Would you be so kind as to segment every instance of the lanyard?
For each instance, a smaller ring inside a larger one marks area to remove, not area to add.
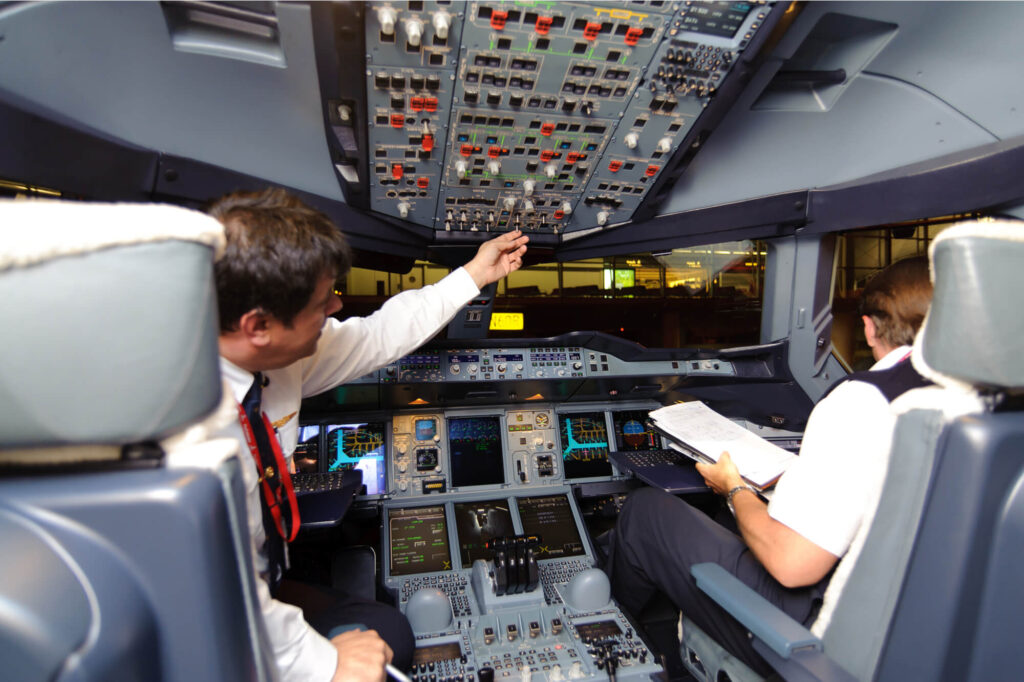
[[[295,493],[279,442],[265,413],[261,413],[264,428],[268,437],[277,469],[272,464],[264,466],[255,437],[252,425],[243,407],[236,403],[239,414],[239,418],[246,441],[260,474],[259,481],[262,485],[265,501],[271,513],[280,536],[287,542],[292,542],[297,535],[301,522]],[[290,533],[285,529],[286,524],[282,518],[281,497],[279,496],[282,486],[290,511],[291,526]],[[276,475],[280,471],[279,482],[276,490],[271,487],[270,482]]]

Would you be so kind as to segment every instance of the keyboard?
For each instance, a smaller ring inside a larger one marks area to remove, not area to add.
[[[335,471],[323,473],[298,473],[292,474],[292,480],[296,495],[337,491],[342,490],[344,483],[345,471]]]
[[[301,473],[291,474],[303,527],[328,527],[337,524],[346,513],[361,485],[362,470],[348,470],[323,473]]]
[[[626,459],[635,469],[646,468],[663,464],[681,464],[693,461],[676,451],[669,449],[654,449],[652,450],[626,451],[620,451],[618,454]]]

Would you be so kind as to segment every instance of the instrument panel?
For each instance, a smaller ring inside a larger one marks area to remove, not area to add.
[[[660,181],[678,172],[716,123],[713,104],[727,107],[735,89],[722,88],[731,80],[742,81],[747,74],[736,66],[744,52],[761,44],[774,4],[763,0],[712,2],[466,2],[385,0],[366,4],[362,17],[365,46],[365,113],[342,103],[339,124],[366,121],[367,208],[414,224],[445,232],[521,230],[553,234],[587,231],[629,221]]]
[[[607,457],[610,450],[660,449],[662,441],[643,421],[647,412],[660,406],[652,401],[590,406],[542,404],[397,412],[388,417],[373,414],[323,418],[302,424],[294,457],[302,471],[336,471],[352,468],[363,470],[364,498],[416,499],[439,494],[492,490],[557,487],[576,482],[611,480],[619,475]]]
[[[607,577],[594,567],[593,555],[576,502],[566,487],[548,491],[501,496],[480,493],[456,496],[439,504],[406,503],[390,504],[384,510],[383,539],[385,585],[412,624],[418,642],[413,665],[414,679],[531,679],[535,680],[602,679],[608,669],[623,679],[649,679],[662,671],[654,656],[607,593]],[[520,544],[517,550],[493,549],[495,544],[514,539]]]
[[[413,354],[405,356],[381,369],[378,374],[382,383],[389,383],[516,381],[528,379],[572,379],[659,374],[726,377],[736,375],[731,361],[720,359],[625,361],[610,353],[579,346],[550,345],[546,346],[440,349],[421,349]]]

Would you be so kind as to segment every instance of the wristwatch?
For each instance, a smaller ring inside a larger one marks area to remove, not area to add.
[[[735,510],[733,500],[734,495],[740,491],[744,490],[748,490],[758,496],[758,493],[756,489],[749,485],[739,485],[732,488],[728,493],[726,499],[727,505],[731,513],[735,516]]]

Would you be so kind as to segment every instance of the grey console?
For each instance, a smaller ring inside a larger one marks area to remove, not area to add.
[[[611,599],[606,576],[593,566],[593,554],[575,500],[568,487],[525,488],[510,496],[495,491],[445,494],[436,504],[424,505],[424,500],[391,502],[384,507],[383,555],[385,585],[412,623],[417,640],[413,679],[486,680],[492,673],[494,679],[538,680],[605,679],[611,667],[619,679],[648,679],[662,671],[648,648],[635,633],[630,622]],[[505,537],[530,538],[532,561],[498,560],[488,546]]]

